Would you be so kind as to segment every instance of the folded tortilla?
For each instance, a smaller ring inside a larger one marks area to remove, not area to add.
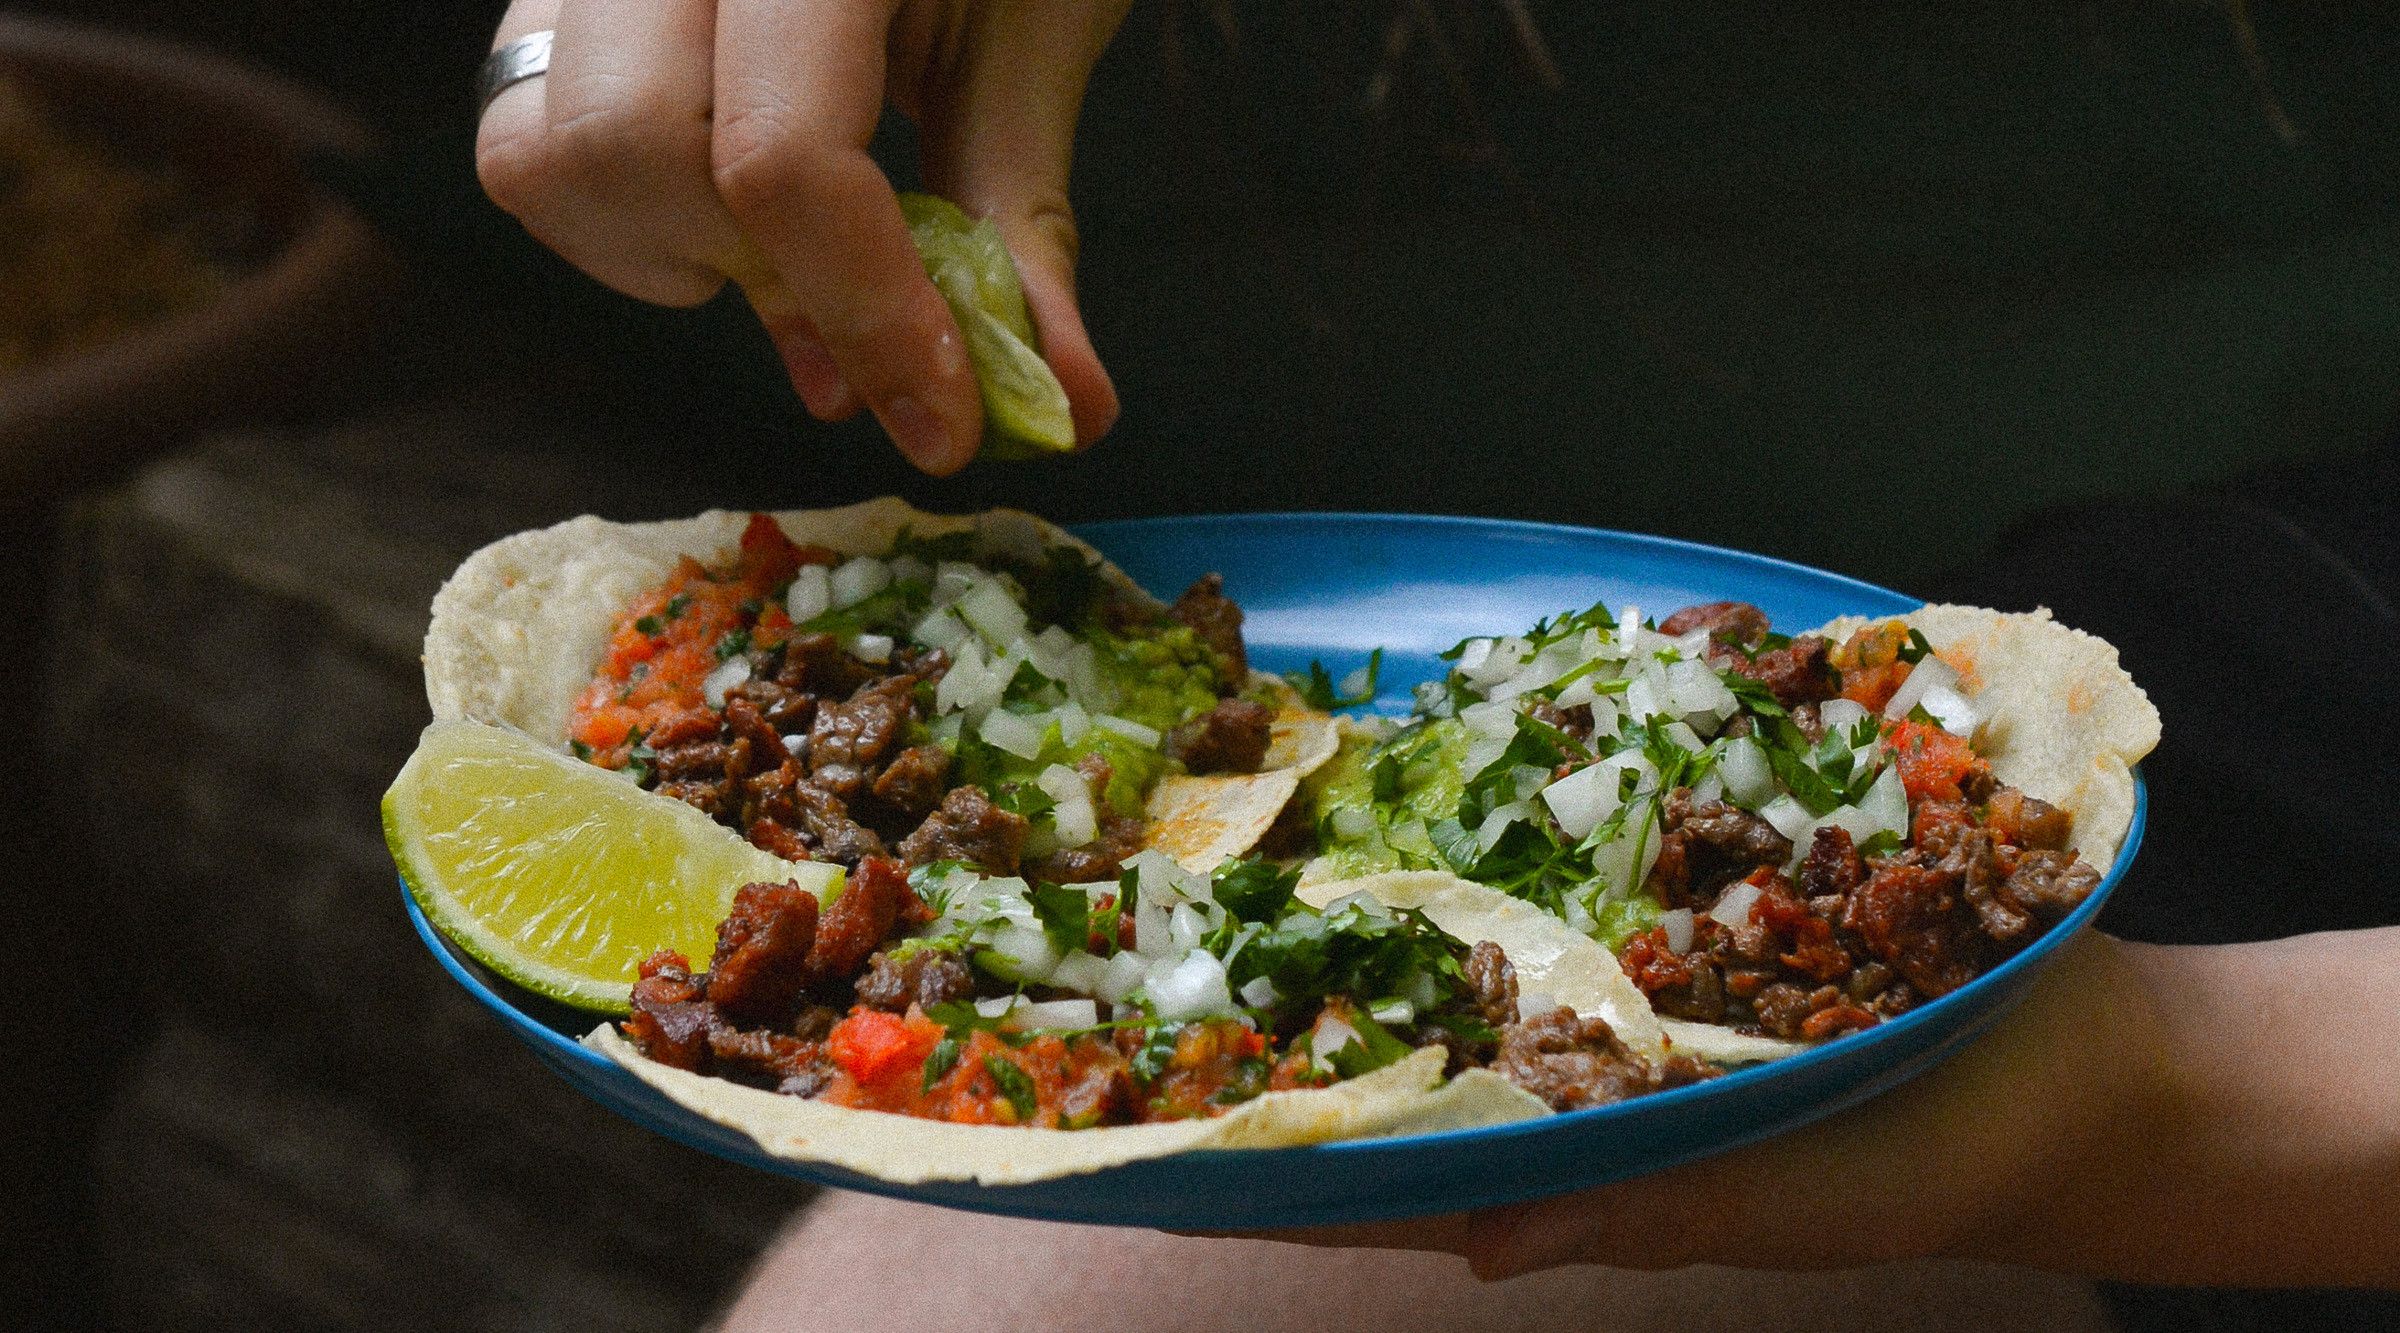
[[[711,511],[691,519],[622,524],[588,516],[502,539],[470,555],[436,596],[423,656],[428,697],[436,720],[465,719],[508,725],[563,751],[575,701],[593,677],[620,614],[635,598],[665,582],[685,555],[711,565],[732,556],[750,516],[746,511]],[[1296,694],[1273,677],[1260,677],[1277,701],[1273,741],[1262,773],[1164,779],[1153,797],[1151,843],[1187,867],[1204,871],[1255,846],[1290,798],[1299,780],[1332,755],[1332,720],[1301,705]],[[1087,544],[1055,525],[1025,512],[998,508],[975,515],[932,515],[889,497],[842,508],[776,512],[772,516],[792,540],[850,555],[887,553],[903,531],[926,538],[971,530],[982,554],[1032,557],[1049,548],[1070,547],[1097,561],[1101,577],[1134,603],[1163,613],[1165,606]]]
[[[1549,1114],[1548,1104],[1490,1070],[1470,1070],[1444,1081],[1445,1052],[1430,1047],[1366,1075],[1324,1088],[1268,1093],[1212,1119],[1068,1131],[952,1123],[843,1107],[766,1091],[666,1066],[642,1057],[612,1026],[601,1026],[584,1039],[681,1107],[748,1136],[774,1157],[840,1167],[898,1184],[959,1180],[989,1185],[1024,1184],[1197,1149],[1282,1147],[1495,1124]],[[1354,882],[1349,891],[1367,892],[1393,907],[1418,907],[1441,929],[1467,942],[1494,941],[1510,956],[1522,992],[1540,991],[1580,1014],[1605,1016],[1628,1046],[1656,1061],[1664,1050],[1657,1021],[1605,948],[1531,905],[1449,875],[1400,871]]]

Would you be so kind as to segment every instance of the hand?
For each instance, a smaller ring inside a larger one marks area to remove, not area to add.
[[[2015,1013],[1936,1070],[1841,1116],[1730,1154],[1596,1190],[1476,1213],[1405,1222],[1267,1235],[1307,1243],[1448,1251],[1462,1256],[1487,1281],[1577,1262],[1649,1270],[1704,1263],[1753,1268],[1818,1269],[1936,1256],[2035,1261],[2011,1233],[2060,1197],[2062,1182],[2080,1188],[2114,1172],[2110,1159],[2161,1103],[2157,1027],[2147,989],[2120,943],[2092,933],[2070,943]]]
[[[1131,0],[514,0],[494,45],[546,28],[556,32],[549,74],[503,91],[483,117],[476,152],[485,190],[543,242],[604,283],[639,299],[682,307],[708,300],[729,278],[745,289],[812,415],[836,421],[868,406],[912,463],[939,476],[965,466],[980,443],[983,409],[959,329],[920,266],[890,185],[865,150],[886,100],[920,123],[926,186],[996,224],[1018,263],[1046,357],[1069,397],[1079,443],[1095,441],[1114,421],[1118,401],[1081,320],[1073,289],[1077,239],[1066,193],[1074,127],[1088,75]]]

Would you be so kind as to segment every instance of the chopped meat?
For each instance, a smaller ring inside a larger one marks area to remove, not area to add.
[[[662,781],[657,788],[658,793],[692,806],[723,823],[739,812],[739,803],[735,795],[735,783],[721,778]]]
[[[1166,754],[1182,762],[1192,774],[1258,772],[1271,742],[1272,710],[1258,703],[1236,697],[1220,700],[1213,708],[1176,727],[1165,739]]]
[[[2026,794],[2014,787],[1999,786],[1988,795],[1987,824],[2008,840],[2022,847],[2063,851],[2071,831],[2071,816],[2060,808]]]
[[[1996,895],[2044,926],[2059,920],[2085,901],[2103,878],[2097,869],[2063,851],[2039,850],[2023,853]]]
[[[1828,641],[1814,635],[1801,635],[1782,647],[1763,650],[1752,656],[1721,641],[1713,641],[1708,659],[1717,667],[1762,683],[1787,708],[1804,703],[1818,703],[1837,696],[1841,687],[1840,675],[1830,666]]]
[[[921,745],[902,750],[872,783],[871,790],[878,801],[907,817],[912,824],[921,820],[937,806],[942,796],[951,761],[949,753],[937,745]]]
[[[904,1013],[912,1004],[926,1009],[972,997],[975,983],[967,965],[954,951],[922,948],[909,951],[904,958],[896,959],[892,953],[878,952],[869,960],[867,972],[858,980],[856,988],[858,1003],[893,1013]]]
[[[1934,867],[1883,861],[1848,901],[1841,924],[1856,933],[1876,956],[1896,970],[1918,993],[1936,997],[1958,988],[1980,972],[1982,935],[1975,926],[1972,913],[1960,914],[1959,875]]]
[[[865,857],[883,855],[886,849],[880,837],[853,818],[846,803],[810,778],[803,777],[799,760],[791,759],[771,771],[750,779],[745,785],[750,796],[745,809],[752,824],[771,820],[797,836],[812,858],[852,866]]]
[[[624,1025],[628,1037],[647,1057],[677,1068],[698,1071],[707,1052],[707,1036],[713,1011],[705,1001],[703,988],[690,974],[687,961],[681,954],[663,950],[653,954],[640,965],[639,977],[631,991],[631,1013]]]
[[[1658,628],[1660,633],[1670,636],[1680,636],[1702,628],[1708,629],[1712,642],[1736,645],[1746,649],[1760,644],[1768,633],[1770,623],[1767,614],[1753,604],[1736,601],[1721,601],[1684,607],[1670,615]]]
[[[1847,896],[1863,878],[1864,868],[1851,835],[1844,828],[1828,826],[1816,830],[1798,872],[1798,891],[1813,904],[1820,899]]]
[[[1223,581],[1220,574],[1208,573],[1193,583],[1171,606],[1169,614],[1176,621],[1192,629],[1199,639],[1227,660],[1230,678],[1220,684],[1225,693],[1237,691],[1246,683],[1248,668],[1242,633],[1243,613],[1238,605],[1223,594]]]
[[[814,946],[807,952],[807,970],[811,979],[827,983],[852,979],[892,932],[904,901],[910,894],[904,870],[893,860],[881,856],[862,859],[816,925]]]
[[[898,848],[899,855],[912,868],[943,860],[960,860],[991,876],[1016,875],[1029,825],[1023,817],[995,807],[980,787],[964,786],[950,790],[939,807]]]
[[[866,787],[870,769],[888,754],[915,713],[914,676],[901,675],[881,678],[860,686],[843,704],[820,707],[813,722],[808,748],[811,780],[831,793],[848,799]]]
[[[754,677],[730,688],[727,692],[729,713],[733,701],[739,700],[749,705],[782,737],[806,736],[817,705],[816,696],[784,685],[775,680]]]
[[[1581,1017],[1564,1008],[1501,1028],[1499,1050],[1491,1068],[1560,1111],[1620,1101],[1658,1088],[1662,1079],[1649,1063],[1628,1049],[1603,1019]]]
[[[747,838],[754,846],[787,860],[800,862],[812,859],[807,842],[794,830],[767,816],[759,816],[751,822]]]
[[[1499,945],[1488,939],[1474,944],[1462,969],[1463,979],[1473,1000],[1474,1013],[1486,1023],[1496,1028],[1517,1021],[1519,988],[1514,968]]]
[[[738,1021],[773,1023],[789,1011],[811,979],[810,955],[819,933],[818,897],[794,881],[783,884],[751,883],[738,890],[730,913],[720,924],[708,982],[708,998],[722,1012]]]
[[[1661,849],[1648,881],[1668,907],[1681,906],[1712,895],[1726,884],[1763,865],[1781,866],[1791,855],[1791,843],[1766,820],[1722,801],[1693,802],[1690,788],[1677,788],[1661,806]]]
[[[1527,708],[1526,713],[1537,721],[1566,733],[1580,742],[1590,742],[1593,733],[1594,721],[1591,708],[1586,704],[1577,704],[1562,708],[1548,699],[1536,698]]]
[[[1104,814],[1094,840],[1079,847],[1058,849],[1022,868],[1026,878],[1041,882],[1072,884],[1113,880],[1121,873],[1123,862],[1141,850],[1144,840],[1144,824],[1139,820]]]
[[[740,1029],[724,1023],[714,1025],[707,1034],[711,1074],[780,1089],[786,1081],[803,1080],[825,1063],[821,1047],[815,1042],[777,1032],[760,1029]]]
[[[881,673],[843,650],[835,636],[823,632],[797,635],[784,644],[782,661],[774,681],[787,689],[806,693],[819,698],[846,697]]]

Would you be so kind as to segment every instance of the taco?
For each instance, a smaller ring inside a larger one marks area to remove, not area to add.
[[[624,1028],[602,1027],[586,1039],[675,1102],[753,1138],[768,1152],[908,1184],[937,1179],[1017,1184],[1198,1148],[1269,1147],[1496,1123],[1620,1100],[1713,1073],[1668,1052],[1647,1005],[1604,948],[1533,906],[1444,874],[1381,875],[1319,911],[1294,900],[1297,872],[1253,859],[1199,874],[1145,851],[1114,882],[1060,885],[988,876],[951,862],[905,874],[889,859],[867,859],[829,906],[799,887],[753,884],[740,890],[705,974],[675,954],[646,962]]]
[[[1383,735],[1354,738],[1306,785],[1318,850],[1305,869],[1302,896],[1317,902],[1346,893],[1361,876],[1399,868],[1443,869],[1534,904],[1612,949],[1662,1020],[1672,1049],[1721,1064],[1753,1063],[1870,1026],[1955,989],[2026,946],[2093,892],[2126,836],[2135,806],[2132,767],[2157,744],[2159,717],[2105,642],[2033,614],[1933,605],[1897,619],[1845,619],[1797,638],[1774,633],[1758,607],[1728,602],[1686,607],[1658,622],[1600,605],[1538,625],[1525,635],[1467,640],[1452,651],[1450,673],[1420,689],[1412,719]]]
[[[683,521],[625,524],[588,517],[497,541],[469,558],[436,597],[425,652],[428,694],[437,720],[465,719],[510,726],[699,809],[778,857],[851,866],[886,852],[913,866],[955,858],[995,875],[1072,881],[1112,878],[1126,857],[1151,841],[1206,868],[1262,837],[1304,774],[1331,754],[1331,723],[1246,667],[1239,609],[1212,574],[1166,606],[1065,531],[1018,511],[940,517],[886,499],[841,509],[764,514],[713,512]]]

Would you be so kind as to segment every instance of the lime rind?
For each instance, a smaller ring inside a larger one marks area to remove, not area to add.
[[[468,954],[520,986],[576,1008],[623,1014],[638,961],[660,947],[704,959],[736,889],[746,882],[797,880],[829,898],[842,883],[839,866],[787,862],[756,848],[691,807],[636,787],[614,774],[548,749],[513,730],[468,722],[438,722],[429,727],[382,803],[386,840],[412,894],[433,924]]]

